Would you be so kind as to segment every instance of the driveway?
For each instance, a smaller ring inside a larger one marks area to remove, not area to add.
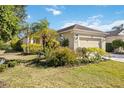
[[[106,57],[106,58],[117,61],[124,62],[124,54],[110,54],[111,57]]]

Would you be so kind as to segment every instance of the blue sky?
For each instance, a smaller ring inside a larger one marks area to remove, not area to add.
[[[56,29],[56,30],[61,28],[69,26],[74,24],[78,24],[90,27],[96,29],[102,30],[105,31],[111,30],[112,27],[117,25],[121,25],[119,24],[124,23],[124,6],[105,6],[94,5],[90,6],[86,5],[73,5],[53,6],[35,5],[31,5],[27,7],[27,11],[28,17],[27,21],[31,23],[34,22],[35,22],[41,19],[47,18],[50,24],[50,28]]]

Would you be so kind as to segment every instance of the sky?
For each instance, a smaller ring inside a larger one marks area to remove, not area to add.
[[[74,24],[78,24],[92,28],[97,29],[103,31],[107,31],[111,30],[112,27],[117,26],[124,23],[124,6],[118,6],[120,5],[112,6],[113,5],[109,6],[103,5],[104,6],[96,5],[77,5],[63,5],[59,6],[55,5],[48,6],[42,5],[28,5],[26,9],[28,15],[27,20],[27,22],[31,23],[36,22],[40,20],[45,18],[49,21],[50,25],[50,28],[57,30]]]

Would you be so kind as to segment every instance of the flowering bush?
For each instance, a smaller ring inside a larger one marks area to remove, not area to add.
[[[97,48],[81,48],[76,51],[78,52],[80,59],[81,63],[93,63],[98,62],[102,59],[102,55],[103,57],[106,53],[103,49]]]

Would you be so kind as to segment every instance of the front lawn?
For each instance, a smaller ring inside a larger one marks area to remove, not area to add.
[[[24,61],[32,60],[38,57],[36,56],[38,55],[22,55],[21,52],[19,53],[5,53],[0,55],[0,57],[4,58],[8,60],[26,60]]]
[[[4,72],[0,73],[0,81],[1,81],[5,82],[8,87],[46,87],[65,87],[63,88],[72,87],[93,87],[122,87],[123,89],[124,85],[124,63],[112,61],[108,61],[106,62],[102,62],[98,64],[90,64],[82,66],[72,67],[65,67],[51,68],[42,68],[38,67],[26,66],[23,64],[21,64],[13,68],[10,68],[8,69]]]

